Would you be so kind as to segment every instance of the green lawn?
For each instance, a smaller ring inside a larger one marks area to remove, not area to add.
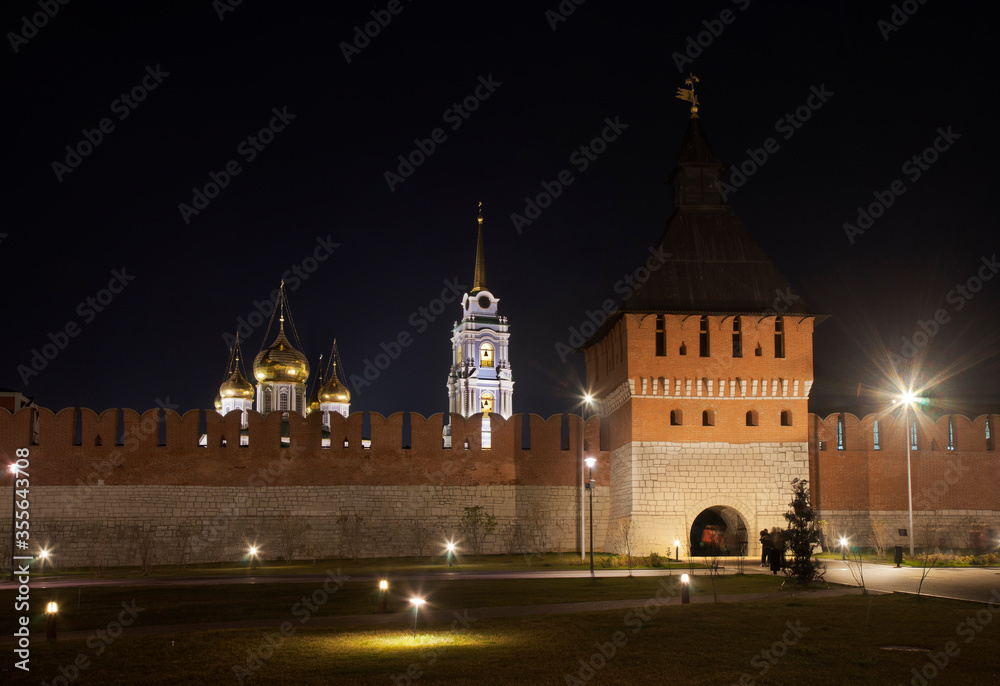
[[[336,592],[328,593],[319,582],[286,584],[274,583],[208,586],[87,587],[31,590],[36,611],[32,629],[43,631],[44,616],[40,613],[46,602],[54,601],[59,604],[59,628],[64,631],[102,628],[116,615],[124,600],[143,609],[135,625],[143,626],[265,619],[292,619],[306,607],[328,597],[315,612],[318,616],[371,614],[378,612],[378,592],[373,583],[346,581]],[[655,597],[662,577],[617,578],[565,579],[392,581],[388,596],[388,611],[394,612],[408,609],[410,596],[426,597],[429,609],[460,610],[469,608]],[[778,591],[783,578],[763,575],[717,577],[718,593],[754,593]],[[14,590],[0,591],[0,627],[14,623]],[[691,584],[691,595],[713,595],[710,578],[696,575]],[[674,575],[666,581],[675,588],[680,576]]]
[[[940,672],[933,685],[998,683],[999,621],[973,631],[968,621],[978,612],[994,617],[981,606],[953,601],[895,596],[801,597],[746,604],[699,604],[653,608],[644,617],[630,611],[480,620],[453,630],[450,622],[422,627],[415,638],[409,622],[397,627],[362,627],[346,630],[316,629],[300,624],[274,648],[264,636],[277,630],[243,630],[118,639],[97,654],[103,643],[68,639],[51,645],[37,638],[33,644],[30,677],[11,669],[10,652],[0,668],[0,683],[49,683],[63,671],[74,676],[73,684],[131,685],[236,684],[234,666],[238,666],[246,684],[596,684],[738,684],[775,684],[909,684],[913,669]],[[949,641],[956,641],[952,656],[935,655],[944,668],[928,663],[928,653],[881,650],[882,646],[911,646],[940,653]],[[78,674],[68,667],[76,658],[86,665]]]

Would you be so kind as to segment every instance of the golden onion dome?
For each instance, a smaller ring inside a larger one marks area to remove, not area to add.
[[[216,411],[221,411],[222,409],[222,403],[221,394],[217,394],[216,398],[215,396],[214,404]]]
[[[259,353],[253,362],[253,370],[255,378],[259,381],[306,383],[309,373],[309,367],[306,357],[292,346],[281,329],[272,345]]]
[[[307,414],[321,410],[318,397],[319,397],[319,388],[317,384],[317,387],[310,399],[307,406]]]
[[[338,381],[335,375],[319,390],[318,396],[321,403],[350,403],[350,394],[347,388],[341,385]]]
[[[243,378],[239,370],[237,368],[230,377],[221,385],[219,393],[221,398],[230,398],[253,399],[254,395],[254,389],[253,385]]]

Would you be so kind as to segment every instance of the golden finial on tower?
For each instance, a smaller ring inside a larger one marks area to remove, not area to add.
[[[479,212],[478,213],[478,223],[481,225],[483,221],[482,210],[482,203],[480,200],[478,203]]]
[[[685,80],[685,85],[689,86],[689,89],[678,88],[676,96],[679,99],[685,100],[692,103],[690,112],[693,117],[698,117],[699,102],[693,86],[700,81],[693,73],[689,73],[689,75]]]

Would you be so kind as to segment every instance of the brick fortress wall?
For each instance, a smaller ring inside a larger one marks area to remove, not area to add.
[[[849,413],[820,417],[810,414],[809,435],[810,476],[815,504],[830,524],[830,534],[866,538],[880,524],[888,531],[888,544],[909,546],[909,539],[898,535],[898,529],[909,529],[906,451],[906,424],[903,418],[869,415],[861,419]],[[971,419],[961,415],[945,415],[934,422],[922,415],[917,421],[917,448],[910,453],[915,544],[952,548],[976,547],[978,532],[1000,531],[1000,461],[993,430],[1000,415],[984,415]],[[838,449],[838,423],[842,424],[842,449]],[[875,448],[875,424],[878,420],[879,448]],[[987,443],[987,422],[992,436]]]
[[[98,415],[89,409],[66,408],[55,414],[47,409],[0,412],[0,454],[13,457],[15,448],[29,447],[32,543],[52,545],[61,564],[135,564],[140,547],[151,545],[158,563],[238,559],[249,543],[258,542],[267,557],[438,555],[444,538],[462,538],[457,527],[466,507],[481,505],[498,519],[501,526],[486,539],[484,553],[578,550],[583,526],[581,515],[583,472],[581,441],[598,461],[595,471],[595,545],[604,549],[608,506],[608,452],[599,450],[600,417],[554,416],[546,420],[536,415],[490,416],[491,449],[480,447],[481,416],[450,415],[453,449],[442,446],[443,415],[409,414],[409,440],[404,442],[404,412],[385,417],[376,413],[356,413],[347,418],[331,412],[331,445],[324,448],[320,414],[303,418],[291,413],[284,429],[280,414],[249,413],[248,445],[241,446],[239,413],[151,411],[109,410]],[[37,414],[37,442],[31,441]],[[371,429],[363,435],[366,414]],[[204,432],[208,445],[198,445]]]

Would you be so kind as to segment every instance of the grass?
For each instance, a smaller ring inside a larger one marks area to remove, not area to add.
[[[414,637],[411,623],[396,627],[361,627],[342,630],[309,628],[308,622],[272,646],[262,630],[224,631],[117,639],[100,654],[83,639],[47,644],[38,637],[32,644],[30,676],[11,668],[8,659],[0,667],[0,682],[15,684],[50,682],[80,655],[87,664],[73,684],[133,685],[246,683],[251,684],[506,684],[573,683],[567,675],[587,684],[731,684],[740,682],[762,684],[909,684],[913,670],[928,665],[928,653],[883,650],[882,646],[912,646],[938,652],[953,639],[960,650],[942,669],[934,684],[996,683],[998,676],[999,632],[994,625],[970,634],[957,633],[983,606],[953,601],[895,596],[819,598],[799,596],[793,604],[780,601],[734,604],[702,604],[653,608],[644,616],[628,611],[481,620],[453,631],[450,623],[422,624]]]
[[[136,622],[136,626],[207,623],[225,621],[292,619],[308,609],[307,602],[321,607],[317,612],[320,616],[375,614],[379,609],[379,597],[373,583],[347,581],[335,592],[327,594],[321,582],[307,583],[275,583],[226,585],[91,587],[32,589],[33,607],[40,610],[48,601],[56,601],[59,606],[59,627],[61,631],[88,630],[103,627],[117,615],[123,601],[143,609]],[[409,598],[416,595],[427,599],[427,608],[437,610],[463,610],[468,608],[648,598],[655,596],[663,577],[617,577],[592,579],[541,579],[394,581],[390,585],[387,608],[390,613],[410,609]],[[718,577],[716,583],[719,594],[778,592],[783,578],[763,575]],[[0,626],[12,625],[15,620],[13,590],[0,591]],[[706,577],[695,576],[691,584],[691,595],[712,595],[711,581]],[[43,631],[44,618],[39,612],[34,619],[32,630]],[[665,577],[671,586],[677,586],[679,576]]]

